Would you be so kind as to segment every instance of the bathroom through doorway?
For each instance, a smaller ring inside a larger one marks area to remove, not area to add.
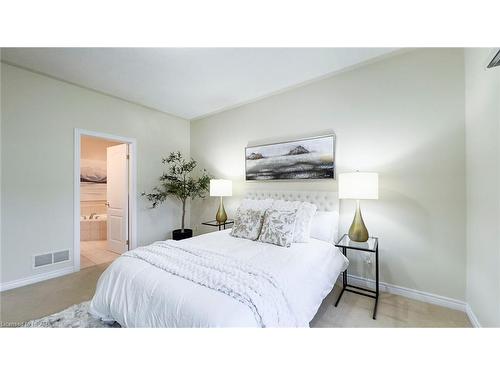
[[[74,227],[78,232],[78,243],[75,249],[75,267],[78,259],[79,269],[110,263],[122,254],[131,248],[131,240],[132,230],[130,190],[132,178],[136,179],[131,167],[131,156],[132,142],[106,136],[99,136],[95,134],[78,134],[79,153],[78,160],[78,197],[75,193],[75,200],[78,199],[79,223]],[[75,202],[75,212],[77,206]]]

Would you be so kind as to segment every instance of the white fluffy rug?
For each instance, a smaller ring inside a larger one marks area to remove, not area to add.
[[[29,321],[22,325],[22,327],[35,327],[42,328],[40,327],[53,328],[116,328],[121,326],[117,323],[111,324],[107,324],[98,319],[91,316],[88,311],[90,302],[87,301],[82,303],[72,306],[62,311],[52,315],[38,319]]]

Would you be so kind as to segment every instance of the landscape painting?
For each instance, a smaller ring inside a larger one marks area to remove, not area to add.
[[[246,180],[283,180],[306,179],[333,179],[335,175],[335,135],[326,136],[259,146],[247,147],[245,151],[246,163]]]
[[[80,159],[80,201],[97,201],[106,200],[107,182],[107,167],[105,161],[89,159]]]

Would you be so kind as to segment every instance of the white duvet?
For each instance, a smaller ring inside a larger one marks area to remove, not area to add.
[[[121,256],[110,265],[100,278],[90,308],[91,313],[105,320],[116,321],[124,327],[260,327],[261,325],[254,313],[247,305],[228,295],[165,271],[165,270],[135,257]],[[227,230],[195,237],[179,242],[195,248],[201,248],[233,258],[270,274],[275,279],[283,293],[298,326],[308,326],[325,296],[331,291],[338,276],[348,265],[347,259],[330,243],[313,239],[308,243],[295,243],[288,248],[232,237]]]

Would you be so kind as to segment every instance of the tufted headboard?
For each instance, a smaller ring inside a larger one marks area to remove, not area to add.
[[[254,190],[250,190],[245,194],[245,198],[254,199],[267,199],[265,198],[278,199],[292,201],[302,201],[311,203],[316,205],[319,211],[334,211],[339,212],[339,201],[337,192],[325,191],[276,191]]]

